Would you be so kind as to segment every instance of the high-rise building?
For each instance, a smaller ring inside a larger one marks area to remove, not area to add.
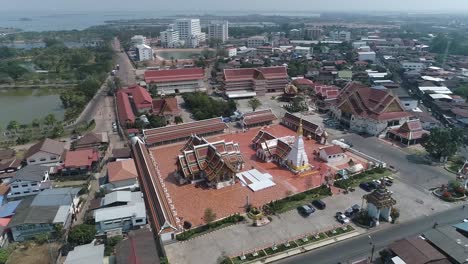
[[[330,33],[330,37],[332,40],[339,41],[350,41],[351,39],[351,32],[347,31],[331,31]]]
[[[304,38],[310,40],[319,40],[321,37],[323,33],[323,30],[320,28],[313,27],[311,28],[305,28],[304,31]]]
[[[176,19],[175,24],[175,28],[179,33],[179,38],[183,40],[189,40],[192,35],[198,36],[201,35],[200,19]]]
[[[227,40],[229,36],[228,29],[229,26],[228,21],[211,21],[208,26],[208,35],[209,39],[217,39],[221,41],[223,43]]]
[[[153,51],[151,47],[145,44],[141,45],[137,45],[136,47],[138,56],[138,60],[140,61],[153,60]]]
[[[134,46],[138,45],[142,45],[146,44],[146,37],[141,35],[136,35],[131,38],[131,42]]]
[[[168,30],[163,31],[160,33],[161,45],[166,48],[172,48],[176,46],[176,43],[178,43],[180,39],[179,36],[179,32],[175,30],[171,29],[166,29]]]

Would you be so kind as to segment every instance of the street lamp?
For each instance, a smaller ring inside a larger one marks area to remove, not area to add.
[[[371,236],[369,234],[368,237],[370,241],[370,245],[372,245],[371,249],[371,253],[370,262],[374,261],[373,260],[373,257],[375,249],[375,245]]]

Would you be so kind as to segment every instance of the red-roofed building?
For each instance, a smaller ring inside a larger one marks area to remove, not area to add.
[[[250,94],[265,95],[266,92],[273,92],[282,91],[288,83],[288,76],[286,67],[282,66],[276,67],[245,68],[239,69],[224,69],[223,88],[227,96],[230,98],[242,97],[242,94]]]
[[[146,84],[155,83],[157,86],[157,90],[158,94],[174,94],[190,92],[201,91],[206,91],[203,80],[205,74],[203,68],[189,68],[185,69],[156,70],[145,71],[144,76]]]
[[[331,85],[327,85],[318,84],[314,85],[313,90],[315,95],[316,105],[319,111],[323,113],[328,112],[331,106],[336,100],[339,94],[339,89],[337,86]]]
[[[126,89],[119,90],[127,94],[128,94],[129,98],[134,105],[136,110],[140,113],[146,112],[151,110],[152,108],[152,98],[148,91],[144,88],[138,85],[134,85],[129,87]]]
[[[298,88],[299,90],[304,91],[312,90],[314,86],[313,80],[312,82],[311,80],[304,78],[297,78],[299,79],[294,79],[292,82],[292,84]]]
[[[343,160],[347,157],[346,156],[343,150],[340,146],[334,145],[330,145],[332,146],[327,146],[320,149],[319,152],[319,158],[329,163],[338,162]]]
[[[92,171],[99,161],[99,154],[97,150],[93,149],[81,149],[83,150],[69,151],[65,152],[63,160],[63,164],[60,169],[62,173],[86,173]]]
[[[354,131],[373,135],[377,135],[383,132],[386,128],[399,125],[409,120],[410,114],[406,112],[400,103],[397,97],[385,90],[376,89],[370,88],[354,82],[350,82],[342,89],[337,99],[336,104],[332,105],[330,109],[333,117],[339,120],[341,124],[349,128]]]
[[[277,119],[276,115],[273,113],[271,109],[265,109],[267,110],[262,110],[246,113],[243,115],[242,119],[242,123],[244,127],[251,127],[267,125],[272,124],[273,121]]]
[[[121,90],[119,91],[118,91],[116,95],[116,99],[118,118],[120,123],[122,127],[127,127],[131,125],[135,122],[135,116],[133,112],[129,98],[127,94]]]
[[[174,97],[170,97],[162,99],[157,99],[153,100],[153,109],[152,111],[153,115],[164,117],[167,123],[174,123],[174,118],[181,115],[181,112],[178,105],[177,99]]]
[[[387,131],[387,137],[401,142],[402,144],[409,145],[417,144],[421,142],[421,140],[425,134],[429,134],[429,132],[423,129],[420,121],[416,119],[412,120],[406,122],[398,128]]]

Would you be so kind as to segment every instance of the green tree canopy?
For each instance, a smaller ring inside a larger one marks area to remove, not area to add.
[[[18,122],[14,120],[12,122],[11,120],[7,126],[7,130],[18,130],[20,126],[19,122]]]
[[[48,114],[44,119],[44,123],[48,126],[53,126],[57,121],[57,120],[54,114]]]
[[[94,238],[96,233],[96,230],[94,225],[81,224],[82,225],[77,225],[72,228],[69,234],[68,239],[69,242],[76,245],[81,245],[90,243]]]
[[[252,98],[248,101],[248,105],[252,108],[252,111],[254,111],[263,104],[261,102],[258,98],[254,97]]]
[[[463,142],[463,131],[459,129],[453,128],[436,128],[431,130],[430,134],[425,136],[423,139],[422,145],[431,156],[438,159],[445,159],[454,155]]]
[[[182,95],[185,102],[185,106],[193,112],[193,117],[198,120],[202,120],[222,116],[227,117],[231,116],[236,109],[236,103],[232,100],[226,101],[218,99],[215,99],[204,93],[200,92],[193,93],[187,93]]]

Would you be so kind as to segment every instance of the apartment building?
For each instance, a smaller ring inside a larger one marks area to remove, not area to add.
[[[209,39],[215,39],[220,40],[223,44],[229,37],[229,32],[228,34],[229,28],[228,30],[229,26],[228,21],[211,21],[209,25],[208,26],[208,35]]]

